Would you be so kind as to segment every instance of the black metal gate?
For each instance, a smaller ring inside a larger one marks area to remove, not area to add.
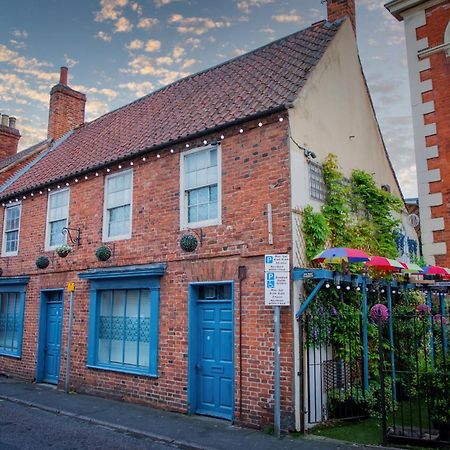
[[[362,406],[366,393],[362,386],[362,319],[360,314],[355,314],[348,321],[348,332],[340,335],[348,337],[343,339],[340,346],[333,345],[329,339],[334,330],[331,324],[330,315],[339,313],[335,310],[328,311],[320,310],[307,313],[300,317],[301,355],[301,369],[302,396],[304,419],[304,428],[308,428],[316,424],[333,419],[355,419],[367,416],[367,412]]]
[[[433,314],[425,304],[421,309],[409,314],[393,314],[392,321],[394,341],[393,346],[385,345],[388,325],[380,322],[378,331],[382,401],[382,420],[384,441],[425,445],[450,445],[450,355],[448,346],[449,328],[447,320],[439,314]]]

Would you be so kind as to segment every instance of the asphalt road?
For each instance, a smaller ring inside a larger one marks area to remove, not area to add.
[[[162,450],[171,450],[183,448],[172,444],[113,430],[109,428],[93,424],[86,423],[73,418],[49,413],[38,409],[0,400],[0,450],[44,450],[48,449],[57,450],[117,450],[121,449],[132,450],[143,450],[147,449]]]

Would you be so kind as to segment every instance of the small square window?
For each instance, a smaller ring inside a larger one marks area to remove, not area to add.
[[[326,184],[325,184],[323,176],[323,170],[321,165],[311,161],[308,161],[309,169],[309,178],[310,194],[311,198],[324,202],[326,198],[327,192]]]

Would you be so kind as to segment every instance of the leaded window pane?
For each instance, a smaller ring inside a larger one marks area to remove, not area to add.
[[[325,201],[327,190],[325,182],[324,182],[322,166],[314,162],[309,161],[309,174],[310,190],[310,194],[311,198],[321,201]]]
[[[100,298],[98,328],[98,336],[97,359],[99,363],[117,365],[129,367],[149,368],[150,322],[150,291],[146,289],[129,289],[127,290],[109,290],[101,291]]]
[[[12,353],[18,353],[18,343],[20,319],[19,314],[20,314],[19,295],[18,293],[1,293],[0,298],[0,350],[6,351]]]

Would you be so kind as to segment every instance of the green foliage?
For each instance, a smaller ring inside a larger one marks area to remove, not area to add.
[[[323,214],[314,211],[311,206],[307,206],[303,211],[302,230],[305,237],[306,251],[306,255],[309,261],[310,260],[325,248],[325,247],[330,231],[327,221]]]
[[[327,188],[327,193],[325,203],[321,209],[329,225],[331,233],[331,243],[333,247],[338,247],[347,246],[349,241],[350,208],[348,203],[348,199],[350,192],[350,188],[346,185],[344,177],[342,173],[339,169],[338,163],[336,155],[329,154],[325,160],[323,167],[323,175],[325,184]]]
[[[350,180],[346,180],[339,167],[336,155],[329,154],[323,164],[323,175],[327,190],[325,202],[320,212],[315,212],[311,206],[307,206],[303,212],[302,230],[306,245],[306,255],[309,261],[328,244],[333,247],[346,246],[363,249],[372,254],[395,258],[397,254],[397,247],[395,239],[400,221],[394,217],[394,213],[399,213],[403,206],[401,200],[378,187],[372,175],[360,170],[354,170]]]
[[[357,202],[364,207],[368,217],[367,218],[371,226],[374,233],[372,237],[373,242],[377,243],[377,248],[378,254],[388,257],[396,258],[398,252],[395,240],[395,235],[400,221],[392,216],[394,212],[400,213],[403,207],[401,200],[389,193],[377,187],[375,181],[371,175],[361,170],[354,170],[352,174],[352,190]]]

